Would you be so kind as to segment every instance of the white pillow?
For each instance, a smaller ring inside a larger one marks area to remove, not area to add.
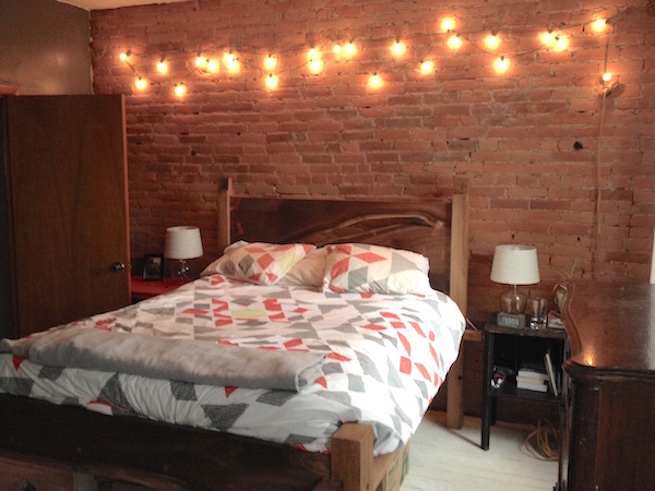
[[[324,291],[347,292],[367,292],[391,294],[403,294],[410,293],[424,295],[432,294],[428,276],[429,262],[425,256],[414,252],[386,247],[367,244],[348,243],[328,245],[326,263],[322,286]]]
[[[316,289],[321,287],[324,273],[327,254],[327,249],[323,247],[312,251],[304,258],[295,264],[291,269],[277,284],[287,286],[296,286]]]
[[[225,248],[224,254],[205,268],[201,274],[203,276],[214,274],[222,274],[231,278],[262,285],[270,285],[274,284],[287,274],[290,269],[310,252],[315,249],[315,245],[298,243],[288,244],[270,244],[272,243],[238,241]]]

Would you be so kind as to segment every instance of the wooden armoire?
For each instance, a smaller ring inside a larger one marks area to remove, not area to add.
[[[101,312],[118,308],[129,303],[129,247],[124,102],[122,96],[77,95],[73,96],[0,96],[0,167],[2,174],[0,189],[0,337],[18,337]]]

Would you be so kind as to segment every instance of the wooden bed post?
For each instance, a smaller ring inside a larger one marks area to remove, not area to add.
[[[467,311],[468,261],[469,249],[469,214],[468,181],[464,179],[455,179],[452,207],[451,238],[450,286],[449,295],[458,305],[465,316]],[[447,427],[460,429],[463,424],[463,407],[462,403],[463,391],[463,347],[462,345],[458,358],[451,367],[447,377]]]
[[[224,249],[231,243],[231,198],[233,193],[232,182],[232,178],[221,178],[219,184],[217,206],[218,225],[217,240],[218,253],[222,254]]]

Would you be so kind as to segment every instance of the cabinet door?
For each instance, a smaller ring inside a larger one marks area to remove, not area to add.
[[[124,116],[124,104],[121,96],[22,96],[7,98],[8,169],[14,277],[15,334],[24,335],[93,314],[121,307],[129,303],[129,270],[111,267],[116,263],[129,265],[129,257]]]

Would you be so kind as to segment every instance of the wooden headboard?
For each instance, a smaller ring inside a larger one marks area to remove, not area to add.
[[[453,198],[409,201],[259,198],[233,195],[231,179],[223,179],[220,184],[218,206],[218,251],[237,240],[257,241],[276,243],[305,242],[321,246],[328,243],[361,242],[415,251],[428,257],[430,264],[430,280],[433,287],[449,294],[465,315],[467,308],[468,257],[468,183],[464,180],[455,180]],[[463,422],[462,399],[462,364],[461,357],[448,374],[448,427],[461,427]]]

